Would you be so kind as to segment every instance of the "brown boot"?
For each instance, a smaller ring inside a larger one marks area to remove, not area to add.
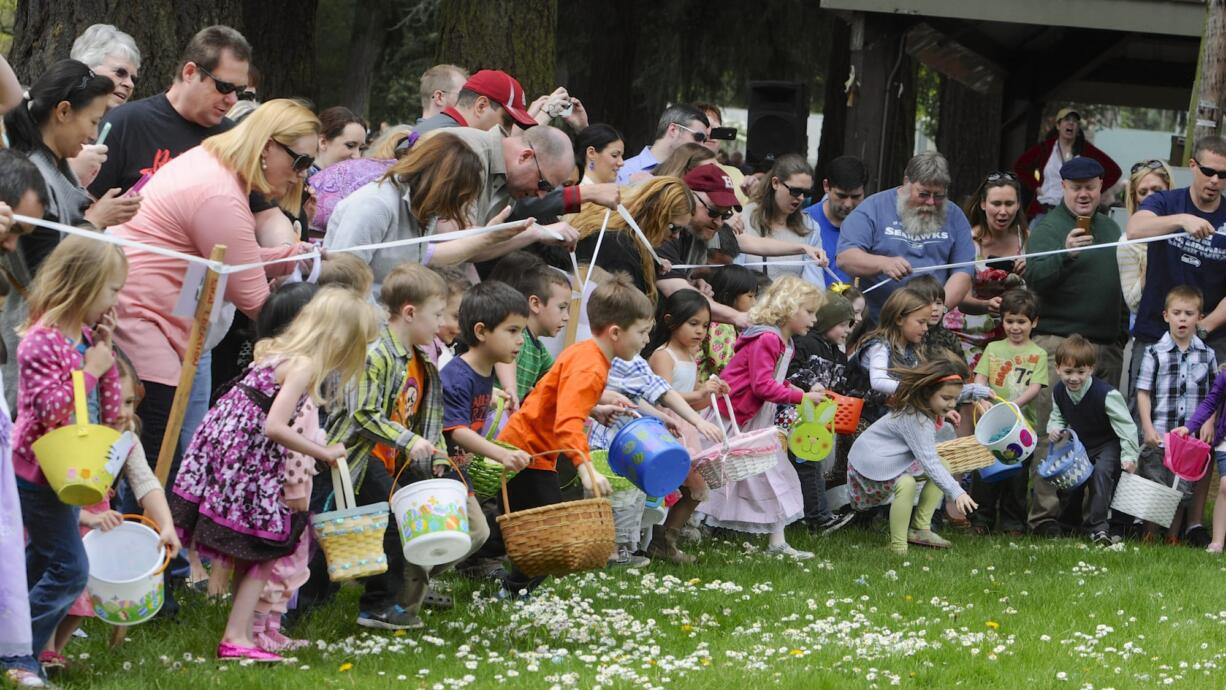
[[[686,554],[676,547],[680,530],[673,528],[666,528],[660,525],[653,526],[651,541],[646,551],[648,558],[664,560],[671,563],[682,565],[692,564],[697,560],[694,556]]]

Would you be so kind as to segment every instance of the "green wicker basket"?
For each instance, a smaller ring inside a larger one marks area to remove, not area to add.
[[[473,456],[468,468],[469,481],[475,495],[482,498],[494,497],[499,493],[503,468],[502,464],[481,456]],[[495,445],[512,450],[517,449],[510,444],[494,441]],[[509,480],[515,476],[516,472],[507,471],[507,479]]]

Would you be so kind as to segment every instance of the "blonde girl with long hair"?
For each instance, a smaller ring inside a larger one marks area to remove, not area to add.
[[[28,533],[27,562],[33,650],[50,652],[48,661],[63,661],[53,649],[47,650],[56,629],[86,586],[89,566],[78,528],[80,508],[62,503],[45,479],[31,446],[47,433],[74,422],[74,372],[83,372],[85,402],[91,424],[113,425],[122,416],[124,400],[110,335],[115,326],[114,305],[129,271],[124,253],[114,245],[86,237],[73,236],[63,240],[46,259],[31,286],[28,302],[29,315],[17,353],[18,373],[17,415],[13,433],[13,459],[23,520]],[[173,554],[179,549],[163,492],[143,456],[129,455],[123,468],[135,495],[160,526],[162,540]],[[120,521],[114,514],[102,527],[109,529]],[[10,582],[0,582],[0,587],[21,586]]]
[[[283,559],[292,558],[308,519],[306,499],[286,501],[283,494],[287,457],[291,450],[333,465],[347,452],[342,444],[325,445],[298,432],[291,423],[309,401],[319,402],[322,379],[336,371],[341,389],[363,369],[366,349],[376,334],[377,317],[363,297],[339,286],[321,289],[280,336],[257,343],[254,364],[242,380],[224,394],[209,411],[185,453],[170,503],[177,522],[188,541],[207,555],[233,566],[236,577],[231,612],[216,654],[221,660],[283,661],[279,655],[260,649],[252,633],[256,607],[266,583]]]
[[[795,276],[786,276],[771,285],[748,314],[752,325],[741,334],[734,346],[734,354],[721,376],[731,390],[731,410],[723,400],[718,403],[719,414],[725,419],[733,414],[744,433],[773,427],[776,407],[781,404],[797,405],[807,397],[816,403],[824,399],[825,391],[818,385],[807,391],[786,382],[786,375],[793,352],[792,337],[808,333],[825,301],[824,292]],[[804,516],[802,490],[796,473],[790,466],[786,451],[780,449],[776,463],[766,472],[711,491],[708,497],[697,509],[710,526],[770,535],[768,552],[797,560],[812,558],[813,553],[796,550],[785,541],[784,527]],[[714,420],[714,411],[708,411],[707,417]]]
[[[653,178],[633,190],[628,190],[625,205],[654,249],[672,237],[674,231],[689,224],[695,208],[694,195],[680,178],[666,176]],[[626,272],[639,290],[655,303],[657,269],[650,252],[635,235],[633,231],[617,213],[612,212],[604,239],[593,264],[609,273]],[[606,210],[595,204],[586,204],[569,222],[579,233],[579,242],[576,252],[580,261],[591,262]]]
[[[1172,174],[1167,164],[1159,160],[1140,161],[1133,165],[1125,189],[1125,205],[1130,217],[1139,209],[1142,201],[1153,192],[1166,191],[1172,189]],[[1117,260],[1119,268],[1121,286],[1125,302],[1131,312],[1135,314],[1139,307],[1144,287],[1147,264],[1148,244],[1120,245],[1117,249]]]

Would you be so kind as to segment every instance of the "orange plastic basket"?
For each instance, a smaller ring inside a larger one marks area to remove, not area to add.
[[[833,422],[834,433],[849,435],[856,433],[859,423],[864,403],[864,399],[840,395],[831,391],[826,391],[827,396],[836,402],[837,406]]]

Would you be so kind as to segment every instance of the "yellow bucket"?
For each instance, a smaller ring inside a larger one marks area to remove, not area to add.
[[[105,426],[89,423],[88,409],[82,370],[72,372],[76,423],[56,429],[39,438],[32,446],[42,472],[60,500],[69,505],[91,505],[104,499],[127,455],[114,447],[121,436],[120,432]]]

